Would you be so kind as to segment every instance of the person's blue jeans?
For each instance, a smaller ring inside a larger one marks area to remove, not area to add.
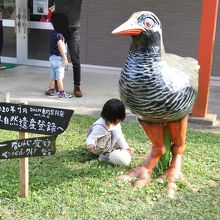
[[[68,33],[64,34],[64,37],[67,44],[72,64],[73,72],[73,81],[75,85],[80,85],[81,78],[81,74],[80,57],[80,33],[79,28],[74,27],[70,27]]]

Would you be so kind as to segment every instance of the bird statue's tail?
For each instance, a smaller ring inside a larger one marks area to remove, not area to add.
[[[170,164],[171,154],[171,140],[169,132],[166,126],[165,131],[164,138],[165,140],[166,152],[163,154],[158,163],[159,167],[158,166],[159,170],[160,171],[165,172],[168,168]]]

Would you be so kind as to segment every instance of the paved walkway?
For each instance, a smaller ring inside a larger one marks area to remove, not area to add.
[[[120,73],[120,69],[115,68],[113,70],[106,68],[101,69],[92,67],[82,67],[82,84],[83,98],[74,98],[67,100],[61,100],[56,97],[49,97],[44,95],[44,91],[48,88],[49,74],[49,68],[29,66],[20,66],[13,68],[4,70],[0,72],[0,100],[3,100],[3,93],[10,92],[11,102],[28,101],[29,104],[63,108],[74,109],[75,114],[99,114],[104,103],[111,98],[119,98],[118,89],[118,82]],[[220,120],[220,81],[211,81],[211,82],[208,110],[208,114],[212,114],[217,115],[217,119]],[[190,123],[190,126],[201,129],[205,129],[213,131],[220,131],[220,124],[218,120],[215,126],[206,125],[206,121],[203,123]],[[67,69],[65,76],[64,85],[66,92],[72,93],[73,86],[72,83],[72,71]],[[128,117],[134,117],[128,110]]]

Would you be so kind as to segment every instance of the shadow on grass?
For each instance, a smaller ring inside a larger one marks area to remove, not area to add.
[[[116,173],[127,168],[123,167],[114,167],[114,165],[107,163],[98,161],[98,157],[89,152],[85,149],[78,147],[78,149],[68,151],[66,150],[55,153],[55,155],[46,157],[37,157],[29,158],[29,187],[30,191],[44,190],[44,189],[48,188],[56,187],[66,182],[80,181],[84,178],[88,178],[97,179],[97,181],[103,181],[116,175]],[[18,159],[14,159],[10,160],[2,160],[0,171],[2,173],[4,173],[4,177],[1,181],[0,187],[2,187],[0,191],[0,197],[13,197],[17,195],[19,191],[19,166]]]
[[[85,149],[82,148],[84,147],[80,147],[80,149],[75,149],[68,152],[68,157],[72,157],[75,162],[82,163],[82,164],[92,160],[98,160],[98,156],[94,154],[93,154]]]

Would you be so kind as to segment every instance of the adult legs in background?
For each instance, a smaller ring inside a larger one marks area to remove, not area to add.
[[[73,74],[73,78],[74,88],[73,93],[75,96],[76,97],[82,97],[82,93],[80,89],[81,75],[80,55],[80,33],[79,29],[74,27],[70,27],[69,30],[70,31],[66,34],[64,34],[64,37],[67,43],[71,61],[72,62]]]

